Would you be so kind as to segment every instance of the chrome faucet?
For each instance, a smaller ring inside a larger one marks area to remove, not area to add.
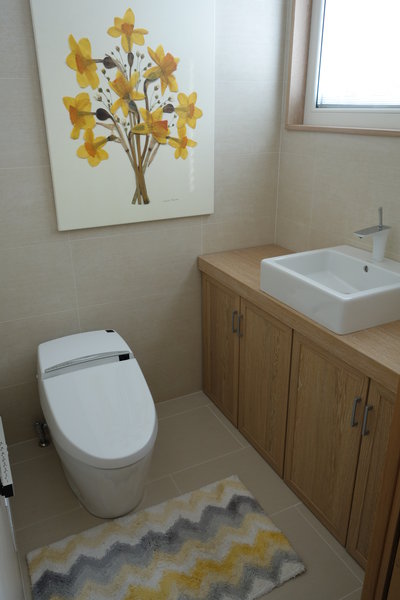
[[[373,244],[373,249],[372,256],[373,260],[380,262],[384,259],[385,249],[386,244],[390,228],[389,226],[383,225],[383,209],[381,206],[378,210],[379,218],[379,224],[377,225],[362,229],[354,232],[354,234],[361,239],[362,238],[372,236]]]

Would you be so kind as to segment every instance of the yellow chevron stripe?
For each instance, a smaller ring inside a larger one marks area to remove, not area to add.
[[[213,582],[220,581],[228,581],[237,585],[241,576],[241,567],[244,562],[260,566],[265,564],[266,555],[271,559],[276,549],[276,544],[281,548],[288,545],[285,536],[279,532],[262,532],[258,535],[254,545],[239,544],[234,547],[223,561],[217,562],[210,560],[199,560],[192,572],[189,575],[166,570],[161,581],[159,591],[140,586],[131,587],[129,592],[123,600],[164,600],[175,597],[173,592],[178,588],[183,593],[188,591],[199,594],[200,589],[204,581],[205,574],[208,579],[212,578]]]
[[[130,586],[130,590],[126,598],[130,600],[132,593],[139,590],[139,596],[132,596],[141,600],[169,598],[174,597],[172,588],[177,585],[182,585],[182,581],[191,581],[193,577],[203,588],[207,589],[211,582],[228,579],[235,584],[240,580],[243,562],[248,562],[250,558],[252,564],[267,566],[275,552],[279,549],[291,549],[287,539],[281,532],[267,532],[258,533],[254,543],[246,543],[227,539],[231,549],[223,559],[198,559],[189,574],[180,573],[185,567],[188,557],[195,551],[202,555],[214,550],[220,544],[224,543],[224,535],[222,534],[204,545],[188,540],[185,545],[185,549],[178,555],[172,557],[164,556],[157,556],[155,561],[145,569],[124,565],[111,581],[105,586],[95,581],[88,581],[79,593],[79,600],[88,600],[92,597],[109,599],[130,580],[146,581],[151,579],[152,574],[158,571],[165,571],[159,583],[158,592],[151,588],[140,586]],[[250,529],[251,525],[257,524],[257,520],[248,515],[246,530]],[[229,527],[225,527],[227,535],[234,530]],[[171,562],[176,565],[176,569],[171,569]],[[201,581],[198,577],[201,570]]]
[[[61,564],[67,561],[69,556],[79,547],[79,553],[84,553],[86,549],[95,548],[102,544],[107,537],[114,534],[117,536],[121,534],[133,536],[138,529],[145,526],[150,529],[156,524],[164,524],[175,510],[178,516],[181,511],[195,510],[202,501],[208,501],[204,504],[220,501],[224,494],[230,490],[239,491],[249,496],[248,491],[239,480],[226,479],[217,483],[214,489],[208,490],[201,489],[191,493],[189,497],[182,500],[179,497],[165,502],[161,512],[155,513],[145,510],[133,516],[132,522],[120,524],[119,519],[98,527],[98,535],[91,537],[86,537],[85,533],[78,534],[70,539],[64,547],[59,549],[51,546],[41,548],[29,561],[29,571],[34,578],[36,570],[40,568],[41,563],[45,561],[57,564]]]

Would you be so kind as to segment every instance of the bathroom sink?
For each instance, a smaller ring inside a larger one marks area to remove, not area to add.
[[[344,334],[364,329],[395,320],[400,319],[400,263],[387,259],[380,262],[372,261],[371,253],[349,246],[339,246],[329,248],[298,253],[261,260],[261,290],[338,334]]]

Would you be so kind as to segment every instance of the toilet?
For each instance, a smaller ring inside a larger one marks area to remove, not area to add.
[[[157,433],[157,419],[153,399],[139,365],[130,348],[118,333],[113,330],[103,330],[72,335],[43,343],[38,346],[38,378],[40,402],[51,436],[70,486],[80,501],[91,514],[104,518],[112,518],[128,513],[141,501]]]

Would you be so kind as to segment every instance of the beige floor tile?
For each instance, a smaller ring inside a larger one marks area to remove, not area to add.
[[[272,519],[288,538],[290,542],[305,564],[307,571],[301,575],[269,593],[261,600],[338,600],[359,589],[360,583],[344,564],[302,516],[296,508],[290,508],[275,515],[272,515]]]
[[[26,527],[17,531],[16,536],[21,570],[22,574],[26,600],[30,600],[31,596],[30,591],[30,579],[26,559],[26,555],[32,550],[52,543],[71,535],[75,534],[102,523],[103,521],[95,517],[79,506],[74,510],[59,514],[53,517]]]
[[[173,498],[179,495],[179,491],[176,485],[170,476],[167,476],[155,481],[150,482],[145,486],[145,490],[143,498],[136,510],[139,511],[148,507],[156,505]]]
[[[361,586],[359,589],[339,599],[342,600],[361,600],[362,590]]]
[[[202,406],[207,406],[212,405],[210,401],[202,391],[199,391],[192,394],[156,403],[156,407],[158,419],[160,419],[192,410]]]
[[[8,451],[10,463],[11,465],[29,460],[36,458],[43,458],[44,453],[48,454],[56,451],[55,450],[53,444],[45,448],[40,447],[37,438],[22,442],[8,446]]]
[[[235,438],[239,442],[241,446],[245,447],[249,446],[249,444],[245,437],[241,434],[238,430],[222,413],[214,404],[210,403],[210,408],[215,415],[219,419]]]
[[[259,502],[267,513],[276,512],[298,504],[299,500],[254,449],[249,446],[227,456],[217,458],[206,463],[173,474],[173,478],[183,494],[223,478],[236,474]]]
[[[235,439],[216,417],[208,407],[204,406],[197,409],[165,418],[160,420],[158,434],[150,472],[149,481],[203,462],[219,456],[227,454],[241,447]]]
[[[297,508],[301,514],[328,544],[331,548],[353,573],[360,582],[360,586],[364,579],[364,571],[352,557],[348,553],[343,547],[318,520],[311,512],[310,510],[303,505],[299,505]]]
[[[13,476],[15,492],[15,496],[12,500],[12,510],[16,530],[65,512],[80,506],[78,500],[71,490],[65,478],[58,458],[55,452],[50,451],[41,457],[15,464],[13,468]]]

